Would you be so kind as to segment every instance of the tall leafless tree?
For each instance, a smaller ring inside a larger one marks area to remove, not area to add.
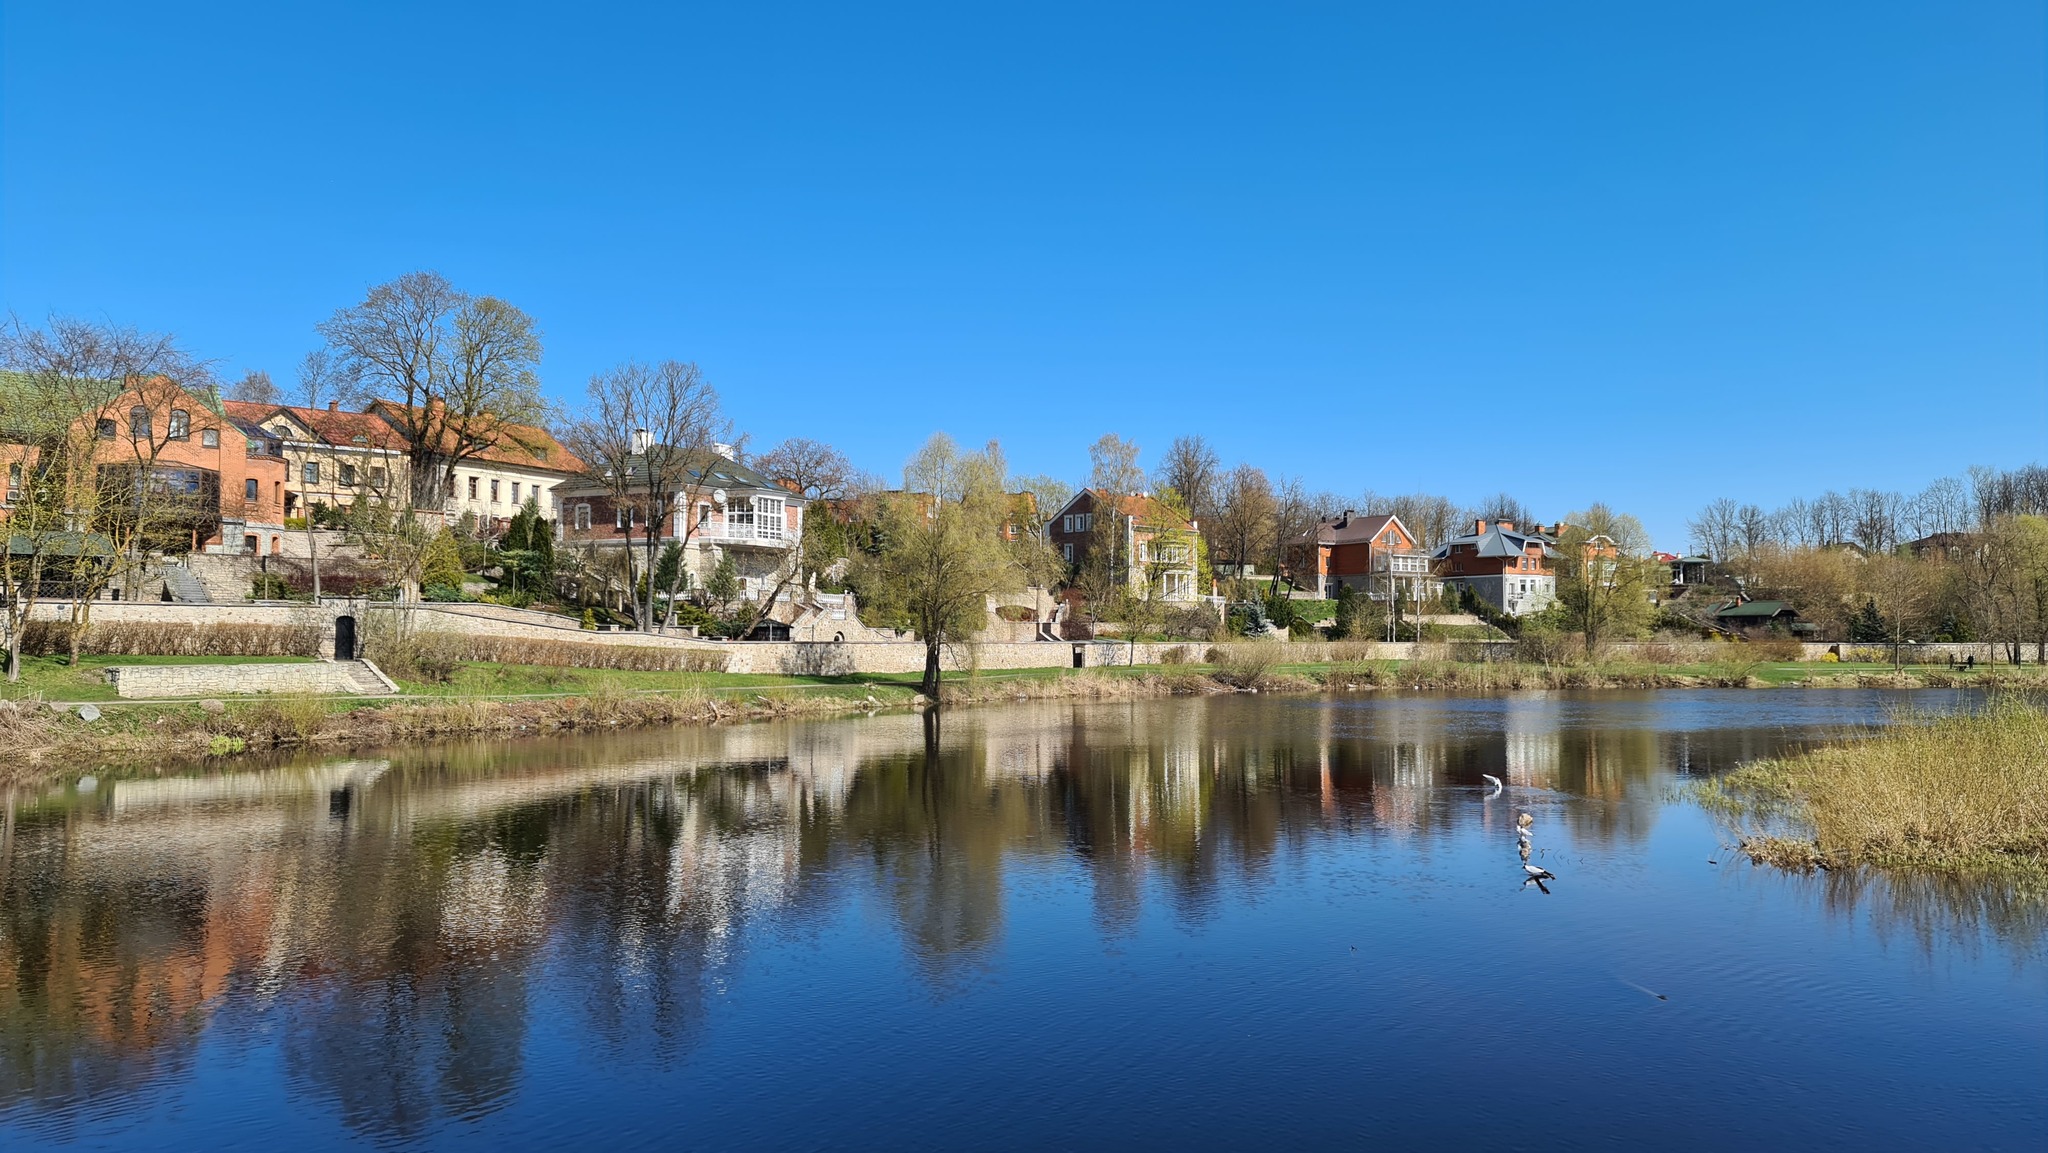
[[[843,453],[827,444],[807,438],[789,438],[752,462],[754,467],[769,479],[786,486],[811,500],[835,500],[847,496],[854,476],[853,466]]]
[[[666,528],[673,522],[672,538],[686,552],[698,523],[687,511],[719,486],[710,477],[720,458],[716,446],[731,439],[732,423],[725,416],[719,394],[695,364],[671,360],[652,365],[632,361],[593,376],[588,384],[588,417],[569,426],[568,445],[605,484],[618,507],[626,511],[629,548],[635,521],[640,529],[645,589],[636,610],[645,629],[656,627],[654,578]],[[677,586],[668,591],[672,619]],[[684,566],[678,565],[676,583],[681,584]]]
[[[422,270],[374,287],[360,304],[341,310],[318,328],[360,401],[390,401],[379,410],[407,438],[412,504],[417,509],[442,510],[458,464],[518,438],[518,427],[540,423],[545,413],[536,370],[543,348],[538,328],[529,316],[504,300],[462,292],[437,273]]]
[[[1160,488],[1170,487],[1180,495],[1194,521],[1205,527],[1215,512],[1219,474],[1219,461],[1216,453],[1202,436],[1179,436],[1172,442],[1158,468],[1155,481]]]

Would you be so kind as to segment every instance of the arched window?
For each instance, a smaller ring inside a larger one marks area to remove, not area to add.
[[[139,405],[132,408],[130,414],[131,435],[134,439],[147,441],[154,437],[150,412],[146,406]]]

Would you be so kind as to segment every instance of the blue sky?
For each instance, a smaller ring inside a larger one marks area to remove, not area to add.
[[[1,16],[0,305],[32,319],[57,310],[174,332],[231,378],[260,367],[286,382],[321,320],[375,283],[421,267],[521,305],[543,325],[549,393],[571,403],[593,371],[623,359],[678,357],[700,362],[759,447],[796,434],[833,441],[865,467],[891,474],[931,431],[1002,441],[1016,470],[1081,477],[1090,441],[1114,430],[1157,454],[1176,434],[1202,432],[1222,454],[1338,492],[1432,490],[1470,501],[1507,488],[1547,519],[1600,499],[1639,514],[1668,548],[1698,505],[1721,494],[1768,504],[1833,487],[1917,488],[1933,476],[2048,457],[2048,7],[2034,0],[1961,4],[861,5],[141,5],[10,0]]]

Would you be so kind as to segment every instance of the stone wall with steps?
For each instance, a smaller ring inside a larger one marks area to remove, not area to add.
[[[351,694],[372,695],[396,692],[398,687],[368,661],[336,662],[110,666],[104,671],[119,697],[136,699],[195,698],[281,693]]]

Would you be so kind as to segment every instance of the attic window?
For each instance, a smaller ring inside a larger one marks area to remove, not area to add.
[[[202,430],[201,435],[202,446],[209,448],[218,448],[220,444],[219,429],[209,428]]]

